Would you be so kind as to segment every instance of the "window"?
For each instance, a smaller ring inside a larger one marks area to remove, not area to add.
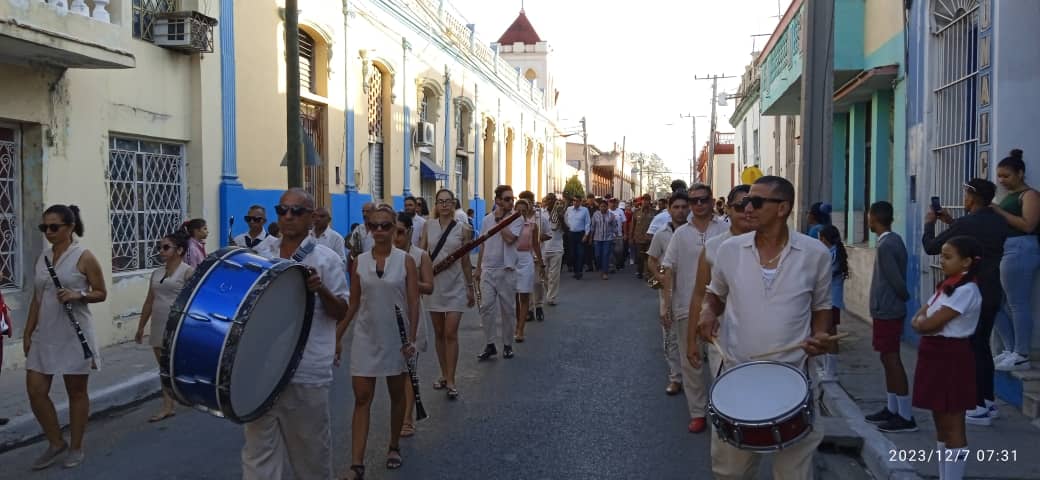
[[[176,0],[133,0],[132,5],[133,27],[133,34],[134,38],[151,41],[152,39],[152,24],[156,13],[169,12],[174,12],[176,9]]]
[[[752,164],[757,165],[761,165],[760,156],[759,129],[753,129],[752,143],[753,153],[752,160],[753,158]]]
[[[419,120],[422,122],[430,122],[430,103],[435,101],[434,96],[429,91],[424,89],[423,95],[419,107]]]
[[[15,288],[20,286],[22,258],[20,245],[21,233],[20,197],[18,171],[20,159],[19,146],[20,137],[18,129],[0,126],[0,288]]]
[[[300,87],[302,91],[307,91],[314,94],[318,94],[316,82],[315,63],[315,40],[306,32],[300,29],[298,33],[299,45],[299,57]]]
[[[161,264],[157,252],[157,246],[161,237],[179,228],[186,216],[186,189],[184,153],[184,145],[112,136],[106,177],[110,200],[109,211],[111,230],[113,272],[123,272],[157,267]]]

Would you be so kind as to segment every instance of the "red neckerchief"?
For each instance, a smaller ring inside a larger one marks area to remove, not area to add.
[[[952,287],[956,285],[963,277],[965,273],[959,273],[961,274],[954,275],[947,278],[937,286],[936,292],[929,304],[930,305],[934,303],[944,291],[947,286]]]

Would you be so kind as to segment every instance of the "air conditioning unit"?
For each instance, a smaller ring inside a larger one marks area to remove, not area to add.
[[[433,147],[435,144],[435,124],[428,122],[419,122],[416,131],[416,144],[422,147]]]
[[[213,27],[218,23],[216,19],[207,16],[195,11],[178,11],[176,12],[164,12],[155,14],[152,25],[152,40],[157,46],[180,51],[187,54],[198,53],[212,53],[214,45],[213,36]]]

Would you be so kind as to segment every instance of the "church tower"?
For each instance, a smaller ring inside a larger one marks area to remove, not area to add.
[[[534,87],[542,91],[544,101],[543,108],[549,111],[555,110],[558,94],[550,68],[550,55],[552,51],[548,43],[540,38],[521,7],[519,15],[498,40],[492,44],[492,48],[497,49],[499,56],[518,69],[522,78],[529,82],[534,82]]]

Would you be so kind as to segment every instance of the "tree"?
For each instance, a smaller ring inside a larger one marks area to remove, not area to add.
[[[640,164],[643,187],[642,192],[649,193],[653,196],[657,192],[662,190],[666,192],[670,192],[670,184],[672,180],[671,174],[661,157],[655,153],[634,152],[628,155],[629,159],[626,163],[631,162],[633,165]]]
[[[584,198],[585,194],[584,189],[577,175],[573,175],[572,177],[568,179],[565,185],[564,191],[564,195],[573,198]]]

